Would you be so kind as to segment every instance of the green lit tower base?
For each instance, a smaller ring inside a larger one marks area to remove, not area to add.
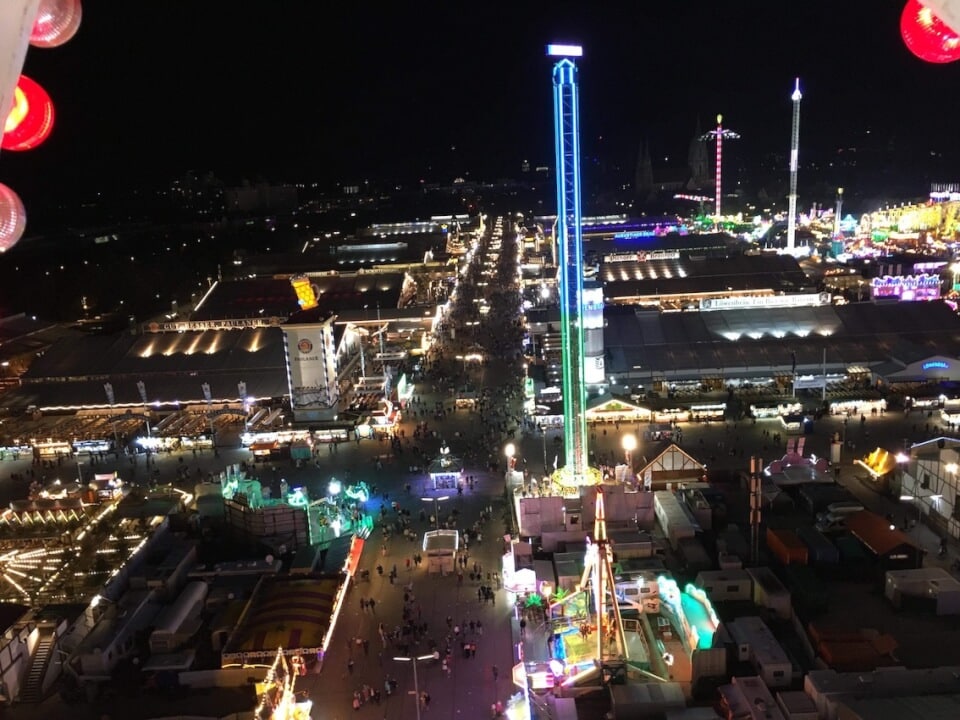
[[[582,47],[567,45],[549,45],[546,54],[560,58],[553,67],[553,83],[557,192],[557,218],[555,238],[559,252],[560,265],[559,278],[561,318],[562,365],[564,419],[564,473],[571,484],[592,484],[588,478],[588,439],[585,414],[586,406],[586,387],[584,373],[583,280],[583,248],[582,244],[579,129],[577,69],[573,58],[582,56]]]

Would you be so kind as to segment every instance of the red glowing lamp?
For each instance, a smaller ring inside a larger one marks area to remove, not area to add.
[[[18,195],[5,184],[0,183],[0,254],[10,249],[21,239],[26,227],[26,214],[24,206]]]
[[[79,27],[82,14],[80,0],[40,0],[37,17],[30,36],[30,44],[39,48],[53,48],[62,45],[71,39],[76,33]]]
[[[960,35],[943,22],[931,9],[925,6],[918,0],[908,0],[901,16],[900,28],[902,37],[908,49],[919,58],[930,63],[948,63],[960,59]]]
[[[0,148],[13,151],[29,150],[36,147],[46,140],[53,128],[54,113],[53,104],[47,92],[36,82],[25,76],[21,75],[14,90],[12,106],[5,123],[3,136],[0,142]]]

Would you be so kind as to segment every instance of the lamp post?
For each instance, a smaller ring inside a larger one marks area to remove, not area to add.
[[[450,499],[450,496],[440,496],[438,497],[420,497],[421,501],[426,502],[433,502],[435,507],[434,517],[435,519],[435,528],[439,533],[439,503]]]
[[[539,428],[542,440],[543,462],[544,471],[544,475],[548,475],[547,462],[546,439],[546,427],[540,424]]]
[[[898,479],[901,492],[902,492],[906,465],[909,461],[909,455],[904,452],[895,454],[895,460],[897,464],[898,474]]]
[[[512,443],[508,443],[504,449],[504,454],[507,459],[507,472],[514,470],[515,464],[516,446]]]
[[[417,664],[420,662],[424,662],[436,659],[437,655],[429,654],[431,655],[409,656],[396,656],[392,659],[397,662],[401,662],[410,663],[413,668],[414,692],[415,698],[416,716],[417,720],[421,720],[420,705],[420,696],[418,683]]]
[[[622,447],[625,452],[625,461],[630,475],[633,475],[632,460],[632,452],[637,448],[637,440],[635,435],[628,433],[623,436],[621,441]]]

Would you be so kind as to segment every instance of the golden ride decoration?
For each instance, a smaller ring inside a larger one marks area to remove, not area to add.
[[[306,674],[306,664],[300,655],[293,655],[288,662],[282,647],[278,649],[277,654],[263,681],[256,686],[259,702],[254,715],[257,720],[311,720],[312,701],[305,697],[298,699],[295,689],[296,677]]]
[[[574,473],[572,468],[565,466],[554,471],[550,476],[550,481],[561,488],[577,488],[582,486],[600,485],[604,479],[599,469],[587,466],[583,475],[579,476]]]

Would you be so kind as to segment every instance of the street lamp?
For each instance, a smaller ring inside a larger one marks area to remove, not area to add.
[[[507,470],[512,471],[515,466],[515,460],[516,448],[513,443],[508,443],[504,449],[504,454],[507,459]]]
[[[439,533],[439,503],[450,499],[450,496],[440,496],[438,497],[420,497],[421,501],[426,502],[434,502],[435,508],[434,516],[435,520],[436,529]]]
[[[632,452],[637,448],[637,440],[635,435],[628,433],[623,436],[621,441],[622,447],[625,452],[625,459],[628,469],[631,475],[633,470],[632,465]]]
[[[541,435],[542,441],[543,459],[544,475],[548,475],[547,462],[546,437],[546,427],[540,424],[539,429]]]
[[[421,720],[420,707],[420,696],[418,683],[417,664],[420,662],[424,662],[437,659],[438,655],[430,654],[431,655],[409,656],[411,657],[401,656],[396,656],[392,659],[397,662],[410,662],[413,668],[414,690],[415,699],[416,715],[417,720]]]

